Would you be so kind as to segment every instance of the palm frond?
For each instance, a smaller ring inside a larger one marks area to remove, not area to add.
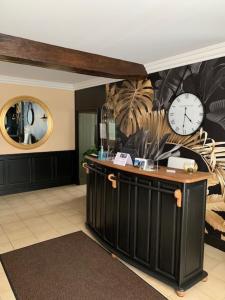
[[[225,222],[223,218],[215,212],[212,210],[207,210],[206,217],[206,222],[210,224],[212,226],[214,230],[219,230],[221,232],[225,232]]]
[[[142,128],[144,119],[146,113],[151,111],[152,107],[153,95],[153,91],[150,79],[134,81],[123,81],[119,89],[116,84],[112,84],[106,87],[107,98],[107,102],[110,107],[114,109],[115,112],[116,122],[120,129],[126,136],[130,136]]]
[[[206,114],[206,118],[211,121],[218,124],[220,126],[224,129],[225,129],[225,100],[219,100],[214,102],[209,105],[209,110],[210,112]]]

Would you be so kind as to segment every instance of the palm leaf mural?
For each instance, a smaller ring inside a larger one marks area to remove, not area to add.
[[[153,132],[157,132],[158,140],[161,140],[165,134],[169,134],[167,142],[175,144],[181,145],[197,153],[201,156],[208,168],[208,170],[214,174],[214,182],[220,182],[223,199],[225,199],[225,142],[216,142],[212,139],[209,138],[207,132],[201,129],[193,135],[186,136],[182,136],[178,135],[172,131],[168,123],[165,111],[161,110],[159,111],[152,111],[146,115],[145,121],[142,127],[146,130],[150,128]]]
[[[219,101],[212,102],[209,106],[209,110],[210,112],[206,114],[207,119],[208,119],[213,122],[217,123],[219,125],[225,130],[225,100],[217,100]]]
[[[182,83],[186,77],[188,77],[191,73],[189,66],[185,66],[187,67],[181,67],[159,72],[161,79],[160,79],[155,82],[154,99],[154,109],[159,110],[163,109],[164,108],[168,108],[169,102],[182,92],[183,92],[182,87]]]
[[[218,214],[218,212],[225,211],[225,203],[224,203],[221,195],[215,194],[213,195],[209,195],[207,200],[206,213],[206,221],[211,225],[214,230],[218,230],[224,233],[225,233],[225,222],[223,218]]]
[[[155,159],[162,159],[171,155],[172,153],[176,155],[176,145],[180,145],[189,149],[197,153],[201,156],[209,170],[214,176],[208,181],[208,187],[220,184],[221,192],[220,196],[216,194],[207,196],[206,222],[213,228],[219,230],[224,234],[224,219],[218,214],[225,211],[224,203],[225,199],[225,142],[216,142],[208,137],[207,132],[201,129],[193,135],[187,136],[181,136],[174,133],[171,129],[168,123],[166,114],[164,110],[157,110],[161,107],[166,107],[172,96],[178,92],[182,92],[182,85],[177,89],[177,85],[184,72],[182,68],[177,78],[177,82],[172,79],[174,74],[170,73],[164,76],[164,82],[161,89],[156,92],[154,103],[154,107],[152,107],[152,98],[153,96],[151,83],[147,81],[138,81],[140,82],[127,81],[123,82],[122,86],[118,89],[116,85],[109,87],[107,92],[108,96],[107,101],[111,107],[115,112],[117,124],[124,135],[123,140],[127,141],[127,145],[136,146],[137,153],[140,157],[149,155]],[[218,78],[213,86],[209,84],[216,72],[212,70],[212,64],[199,64],[197,71],[190,68],[192,75],[197,76],[196,72],[209,72],[207,79],[207,83],[198,78],[197,85],[201,84],[201,98],[206,103],[214,94],[216,87],[223,87],[225,78],[218,80],[224,70],[224,66],[220,64],[215,65],[217,73],[215,78]],[[219,124],[225,129],[225,117],[222,112],[225,108],[225,100],[219,100],[209,105],[209,112],[206,114],[208,119]],[[163,146],[159,149],[154,148],[154,143],[156,144],[161,141],[161,145],[168,143],[176,144],[171,153],[162,153]],[[150,136],[149,128],[154,135]],[[216,199],[217,203],[210,202]],[[140,133],[142,127],[144,134]],[[187,71],[187,77],[191,74]],[[126,138],[131,135],[130,139]]]
[[[213,59],[215,60],[210,60],[206,62],[202,63],[202,65],[199,71],[199,87],[201,95],[202,100],[205,104],[214,95],[215,91],[216,91],[222,88],[223,89],[225,85],[225,64],[219,59]]]
[[[207,134],[204,130],[200,130],[193,135],[185,136],[178,135],[172,131],[171,127],[169,125],[165,111],[166,110],[158,110],[156,111],[151,111],[150,113],[146,114],[145,120],[143,124],[143,128],[146,130],[150,128],[153,132],[157,132],[157,135],[160,137],[165,134],[168,133],[170,134],[168,140],[169,143],[178,144],[190,148],[195,145],[201,143],[205,143],[207,139]]]
[[[166,133],[170,133],[167,142],[178,144],[186,147],[199,154],[202,158],[208,168],[209,172],[213,175],[208,182],[208,187],[213,186],[219,184],[221,189],[221,194],[219,195],[215,194],[207,196],[206,213],[206,221],[214,230],[218,230],[224,233],[225,231],[225,223],[224,218],[218,214],[225,211],[225,146],[225,142],[216,142],[212,139],[209,138],[207,133],[202,128],[192,136],[180,136],[172,132],[172,131],[168,123],[166,115],[164,109],[159,111],[154,111],[150,112],[146,118],[143,128],[151,128],[158,133],[159,140]],[[225,236],[221,234],[224,239]]]
[[[115,108],[115,112],[116,118],[116,122],[120,128],[121,132],[128,136],[133,134],[143,127],[143,122],[146,112],[150,112],[152,108],[153,92],[152,86],[150,80],[146,79],[147,80],[131,81],[123,81],[119,89],[116,88],[114,83],[114,87],[111,87],[111,89],[107,88],[107,103]]]
[[[119,97],[119,92],[118,88],[116,84],[106,84],[106,104],[109,109],[113,111],[114,115],[115,118],[117,114],[118,113],[117,108],[117,104]]]

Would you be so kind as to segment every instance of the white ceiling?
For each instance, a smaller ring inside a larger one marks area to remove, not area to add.
[[[0,32],[56,45],[141,63],[147,64],[218,43],[225,42],[225,15],[225,0],[155,0],[88,0],[22,0],[18,1],[12,0],[0,0]],[[36,80],[40,80],[70,84],[84,83],[94,77],[53,70],[48,70],[40,68],[0,62],[0,75],[19,77]]]

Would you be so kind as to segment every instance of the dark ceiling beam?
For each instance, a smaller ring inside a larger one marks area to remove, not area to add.
[[[141,64],[131,62],[112,58],[81,51],[66,48],[52,45],[31,40],[12,36],[3,34],[0,33],[0,60],[15,63],[37,66],[46,68],[66,71],[89,75],[105,77],[117,79],[141,79],[146,77],[147,73],[145,67]]]

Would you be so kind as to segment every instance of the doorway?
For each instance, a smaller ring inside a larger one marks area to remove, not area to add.
[[[86,172],[85,174],[83,167],[82,169],[81,163],[83,159],[83,155],[88,149],[97,147],[97,113],[96,111],[92,111],[90,112],[78,112],[78,141],[79,157],[78,155],[79,167],[79,183],[81,184],[85,184],[86,182]]]

